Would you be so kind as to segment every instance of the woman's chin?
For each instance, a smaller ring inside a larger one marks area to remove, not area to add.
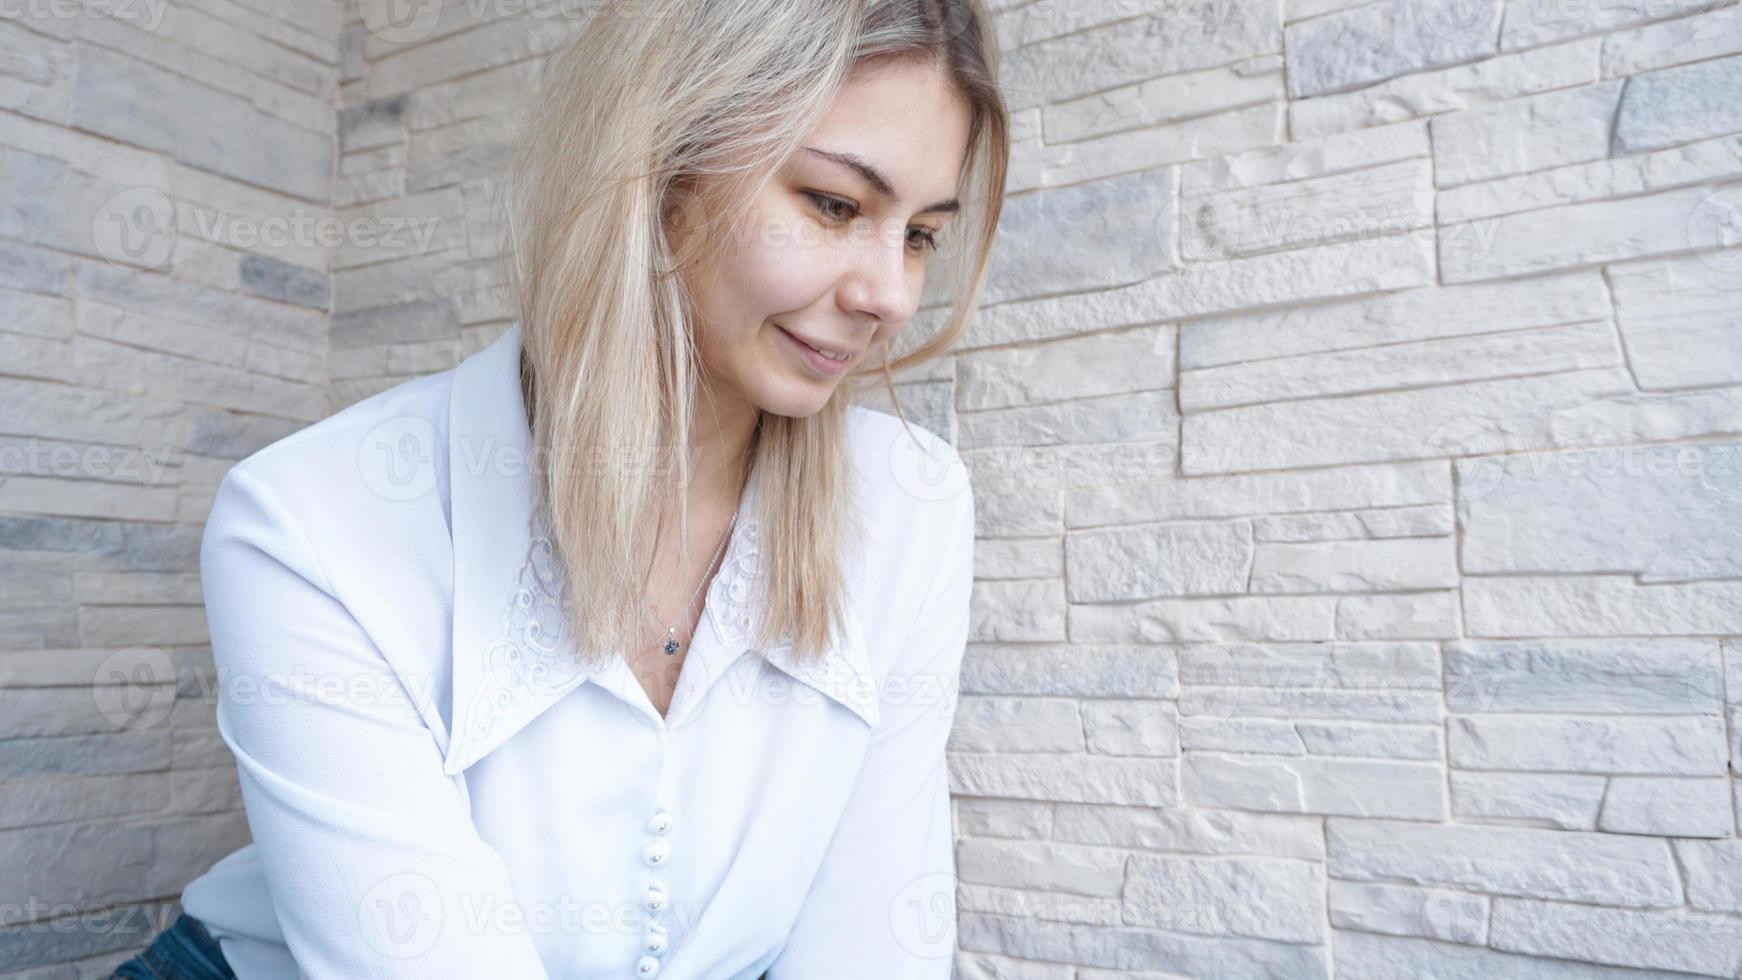
[[[837,383],[810,378],[794,377],[770,386],[755,400],[760,409],[768,413],[785,417],[802,418],[814,415],[823,409],[834,395]]]

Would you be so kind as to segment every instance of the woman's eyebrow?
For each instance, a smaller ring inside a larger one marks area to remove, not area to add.
[[[854,170],[883,198],[895,203],[900,202],[891,183],[883,173],[870,163],[851,153],[832,151],[806,146],[804,150]],[[960,199],[952,198],[925,207],[918,213],[954,213],[960,210]]]

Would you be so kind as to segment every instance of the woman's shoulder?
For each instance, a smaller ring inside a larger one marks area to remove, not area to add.
[[[420,710],[432,712],[448,669],[453,593],[453,553],[448,525],[448,410],[453,370],[406,380],[265,446],[230,468],[219,484],[200,541],[200,568],[209,618],[259,618],[262,628],[304,628],[295,621],[304,616],[327,642],[348,642],[340,633],[332,601],[356,629],[349,641],[370,646],[352,651],[365,670],[380,658],[413,688]],[[231,664],[257,668],[294,668],[302,653],[233,641],[220,655]]]
[[[442,485],[447,455],[448,400],[455,371],[451,369],[410,379],[361,400],[258,449],[234,464],[225,479],[236,473],[269,491],[275,498],[302,513],[331,515],[352,508],[373,509],[385,504],[404,503],[435,492]]]
[[[975,491],[969,476],[969,464],[956,444],[941,436],[937,430],[955,428],[950,417],[926,418],[909,414],[908,420],[863,405],[847,408],[848,430],[854,451],[854,465],[874,488],[923,506],[963,497],[971,501]]]
[[[905,423],[894,414],[854,404],[848,411],[855,466],[866,492],[861,496],[864,505],[878,511],[883,520],[902,523],[916,531],[941,524],[950,526],[973,519],[973,491],[968,464],[960,448],[935,430],[951,428],[948,417],[928,418],[910,415]]]
[[[848,425],[858,441],[863,442],[861,437],[868,436],[878,442],[890,442],[898,435],[904,435],[919,442],[928,449],[954,451],[952,444],[933,429],[947,427],[951,418],[946,415],[935,416],[909,415],[905,424],[896,414],[860,404],[853,404],[847,408]]]
[[[327,588],[341,589],[350,578],[376,579],[386,572],[414,574],[446,536],[448,506],[448,398],[454,371],[450,370],[406,380],[264,446],[232,465],[218,484],[206,522],[205,539],[243,537],[249,545],[280,554],[298,553],[319,570]]]
[[[263,447],[231,467],[218,486],[202,534],[200,564],[207,587],[219,580],[259,574],[281,604],[300,600],[255,557],[263,553],[311,587],[339,602],[394,666],[415,673],[439,669],[422,659],[446,652],[444,615],[452,590],[451,540],[446,523],[448,399],[452,370],[404,381]],[[230,582],[232,593],[253,602],[250,584]]]

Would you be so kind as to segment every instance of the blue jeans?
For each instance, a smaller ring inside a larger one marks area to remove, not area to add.
[[[155,937],[149,946],[137,956],[121,964],[108,980],[235,980],[235,975],[227,963],[216,940],[197,919],[183,912],[171,926]]]
[[[109,980],[235,980],[235,975],[225,960],[218,942],[197,919],[183,912],[169,927],[155,937],[147,948],[137,956],[121,964]]]

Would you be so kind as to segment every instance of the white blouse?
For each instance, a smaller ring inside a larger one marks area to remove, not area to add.
[[[793,661],[787,646],[749,648],[760,613],[752,587],[760,573],[755,470],[664,718],[620,658],[589,675],[573,659],[548,538],[532,521],[527,420],[519,383],[520,327],[450,370],[404,382],[260,450],[234,466],[221,482],[202,540],[201,573],[219,682],[218,729],[236,758],[252,843],[226,856],[184,890],[183,909],[208,925],[239,978],[633,978],[816,980],[949,978],[955,941],[955,866],[945,753],[969,625],[975,501],[960,459],[948,442],[878,411],[851,408],[850,441],[867,541],[846,553],[850,597],[843,640],[812,665]]]

